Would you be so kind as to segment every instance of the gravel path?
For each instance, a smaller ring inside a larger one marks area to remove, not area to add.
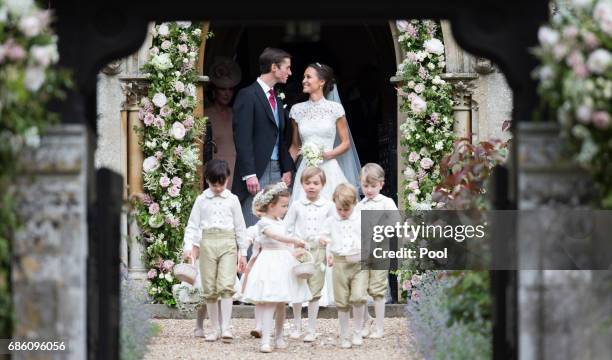
[[[235,341],[231,344],[225,344],[220,341],[213,343],[206,343],[203,338],[195,338],[193,334],[195,320],[164,320],[156,319],[152,321],[160,325],[162,330],[158,336],[151,340],[145,360],[196,359],[221,359],[225,360],[236,359],[330,359],[337,360],[348,359],[352,360],[365,359],[407,359],[422,359],[415,350],[414,341],[408,333],[406,318],[386,318],[385,323],[385,338],[377,340],[365,339],[363,346],[345,350],[336,345],[338,330],[338,319],[319,319],[318,324],[318,330],[320,334],[316,342],[308,344],[300,340],[287,340],[289,347],[283,350],[277,350],[269,354],[258,353],[260,340],[250,337],[249,332],[254,323],[253,319],[233,319]]]

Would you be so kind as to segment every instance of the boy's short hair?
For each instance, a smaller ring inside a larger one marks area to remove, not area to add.
[[[277,48],[268,47],[264,49],[259,58],[259,65],[261,74],[265,74],[272,71],[272,64],[275,64],[280,67],[280,64],[286,59],[290,59],[291,55],[285,51]]]
[[[358,197],[357,191],[355,187],[348,183],[341,183],[335,189],[332,197],[333,201],[336,205],[340,205],[343,208],[348,208],[355,205],[357,203]]]
[[[208,183],[213,184],[220,184],[224,183],[228,179],[230,175],[230,171],[228,163],[224,160],[218,159],[212,159],[206,163],[204,174],[205,179]]]
[[[373,163],[367,163],[362,167],[360,175],[361,180],[364,180],[366,183],[371,184],[377,182],[381,182],[385,180],[385,173],[383,168],[379,164]]]
[[[326,181],[326,177],[324,172],[321,168],[313,166],[310,166],[303,170],[301,177],[300,178],[300,183],[303,183],[308,179],[315,176],[319,176],[323,185],[325,185]]]

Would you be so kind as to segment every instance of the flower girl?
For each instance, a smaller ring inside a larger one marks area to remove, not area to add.
[[[315,264],[315,272],[308,280],[308,285],[312,295],[312,299],[308,304],[308,329],[304,337],[303,342],[313,342],[316,338],[316,324],[319,308],[319,301],[325,280],[326,258],[325,242],[319,244],[318,235],[320,225],[329,217],[335,213],[335,207],[331,201],[320,196],[321,190],[326,182],[325,172],[318,167],[306,167],[301,176],[300,181],[305,193],[306,197],[292,203],[287,214],[284,219],[288,232],[303,239],[309,240],[306,244],[307,249],[311,251]],[[302,303],[293,303],[294,327],[289,337],[296,340],[301,334],[301,313]]]
[[[306,281],[294,275],[292,269],[300,263],[294,257],[294,246],[304,247],[304,241],[298,238],[287,235],[282,218],[287,213],[289,198],[289,192],[284,182],[280,182],[274,185],[269,185],[255,196],[253,202],[253,213],[262,218],[257,224],[261,250],[249,274],[243,296],[244,301],[255,303],[262,320],[262,337],[260,351],[266,353],[272,352],[270,342],[273,318],[276,311],[275,334],[274,344],[276,348],[286,348],[286,343],[283,338],[283,328],[285,316],[285,304],[308,301],[311,297]]]

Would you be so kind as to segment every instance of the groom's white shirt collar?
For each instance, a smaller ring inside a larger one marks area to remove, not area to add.
[[[266,98],[268,98],[271,87],[266,84],[259,76],[257,79],[257,81],[262,88],[266,96]]]

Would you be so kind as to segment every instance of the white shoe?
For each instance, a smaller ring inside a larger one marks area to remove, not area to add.
[[[295,328],[294,327],[290,333],[289,338],[295,340],[300,338],[301,337],[301,333],[299,329]]]
[[[312,332],[308,331],[306,335],[304,336],[303,341],[308,343],[309,342],[313,342],[315,341],[317,337],[316,332]]]
[[[367,337],[370,339],[379,339],[383,338],[384,334],[382,331],[375,330],[374,332],[370,333],[371,334]]]
[[[341,342],[340,347],[343,349],[350,349],[352,346],[352,342],[347,339],[342,339]]]
[[[356,346],[360,346],[364,343],[363,342],[361,335],[357,333],[354,333],[352,339],[352,344]]]
[[[363,329],[361,330],[361,334],[362,338],[368,337],[369,333],[370,335],[370,330],[374,322],[374,318],[370,318],[365,321],[365,323]]]
[[[232,333],[231,330],[227,329],[228,330],[223,331],[221,337],[222,341],[227,343],[228,342],[232,342],[234,338]]]
[[[213,331],[205,336],[205,341],[210,342],[212,342],[217,341],[220,335],[218,331]]]
[[[260,352],[265,353],[270,353],[272,352],[272,348],[269,344],[265,344],[260,346]]]
[[[275,339],[275,348],[278,349],[285,349],[287,348],[287,344],[283,338],[282,337],[280,338]]]
[[[194,337],[204,338],[205,336],[204,330],[196,328],[195,330],[194,328]]]

